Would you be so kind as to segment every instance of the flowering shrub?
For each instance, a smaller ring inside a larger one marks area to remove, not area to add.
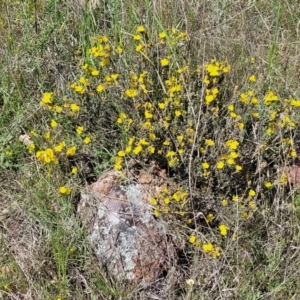
[[[37,142],[28,146],[29,152],[33,154],[41,164],[56,165],[71,158],[84,149],[93,141],[93,136],[99,136],[100,128],[113,129],[116,140],[113,150],[114,169],[125,171],[132,158],[144,163],[154,161],[180,180],[180,186],[176,191],[165,187],[158,196],[149,195],[149,204],[153,206],[153,216],[168,219],[168,215],[173,215],[192,230],[197,227],[197,207],[202,204],[204,194],[211,196],[215,204],[227,215],[236,210],[241,221],[253,218],[260,205],[263,193],[268,193],[277,185],[287,186],[288,176],[282,172],[279,179],[273,174],[259,171],[259,162],[264,161],[267,165],[279,156],[292,160],[297,154],[297,149],[293,137],[293,132],[299,121],[299,115],[296,110],[300,105],[298,99],[283,99],[272,90],[261,92],[257,85],[258,80],[256,74],[249,74],[248,79],[240,88],[230,89],[226,78],[230,75],[231,67],[228,62],[213,59],[205,64],[193,65],[186,57],[189,38],[187,32],[181,32],[173,28],[151,36],[144,26],[138,26],[130,39],[126,38],[117,44],[105,36],[94,37],[85,57],[81,61],[78,79],[70,84],[72,97],[60,99],[52,92],[45,92],[40,103],[41,107],[49,112],[49,129],[39,136],[32,132],[30,137]],[[221,244],[230,236],[237,238],[233,223],[218,218],[218,211],[205,209],[204,227],[215,230],[216,236],[205,235],[205,240],[198,231],[189,234],[189,243],[214,258],[220,257],[222,252]],[[59,186],[59,194],[68,195],[72,192],[69,187]],[[128,55],[135,62],[136,69],[127,67]],[[73,165],[68,175],[77,175],[78,169]],[[71,138],[67,141],[63,140],[63,132],[67,132]],[[277,131],[283,137],[277,142]],[[198,190],[199,197],[194,194]],[[251,59],[252,65],[256,61]]]

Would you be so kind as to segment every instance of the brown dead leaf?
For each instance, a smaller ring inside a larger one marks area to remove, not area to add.
[[[138,183],[143,184],[150,184],[152,180],[152,176],[149,174],[144,173],[140,175],[138,179]]]
[[[292,165],[285,168],[285,172],[287,175],[288,182],[293,185],[299,185],[300,183],[300,166],[296,165]]]
[[[25,134],[24,135],[20,135],[19,140],[21,142],[25,145],[27,146],[33,143],[33,141],[31,140],[29,135]]]
[[[2,267],[1,270],[2,274],[4,274],[4,275],[9,273],[10,271],[10,267],[7,265],[6,265]]]

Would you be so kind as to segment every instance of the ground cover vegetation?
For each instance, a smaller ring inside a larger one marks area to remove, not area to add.
[[[298,178],[300,105],[299,70],[300,9],[295,1],[168,1],[100,1],[93,7],[88,3],[77,1],[40,0],[0,1],[0,73],[0,199],[1,207],[0,280],[1,298],[7,299],[151,299],[141,289],[116,282],[99,268],[76,214],[76,203],[81,190],[105,171],[114,168],[126,177],[126,171],[134,159],[144,171],[155,161],[176,184],[176,188],[166,186],[158,197],[149,197],[154,216],[168,224],[185,246],[183,252],[185,267],[181,281],[168,290],[168,299],[299,299],[300,194],[297,189]]]

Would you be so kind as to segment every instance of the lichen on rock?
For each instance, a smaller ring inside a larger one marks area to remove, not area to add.
[[[88,193],[82,193],[78,208],[78,213],[87,230],[89,239],[101,266],[107,270],[109,274],[118,280],[124,280],[140,282],[151,282],[157,279],[173,265],[176,255],[175,247],[166,239],[168,238],[166,225],[155,219],[153,215],[153,209],[147,200],[149,197],[149,188],[144,184],[136,183],[132,183],[125,186],[118,183],[119,173],[116,171],[110,171],[103,174],[99,179],[88,188]]]

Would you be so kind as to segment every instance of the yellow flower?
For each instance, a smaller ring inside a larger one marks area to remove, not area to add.
[[[253,105],[257,105],[258,103],[258,99],[256,97],[252,97],[251,100],[251,101]]]
[[[107,85],[111,85],[113,80],[111,76],[107,75],[105,77],[105,81]]]
[[[235,164],[235,160],[231,158],[228,158],[227,160],[227,164],[230,165],[234,165]]]
[[[59,189],[59,192],[64,195],[69,195],[71,193],[71,189],[70,188],[65,186],[61,186]]]
[[[288,179],[287,181],[288,177],[286,173],[283,173],[280,178],[280,183],[284,185],[287,185],[288,181]]]
[[[109,57],[102,59],[99,64],[100,64],[101,67],[105,67],[109,62]]]
[[[224,167],[224,161],[219,161],[217,164],[217,169],[223,169]]]
[[[242,93],[241,95],[240,93],[240,101],[245,104],[249,103],[248,102],[248,95],[246,93]]]
[[[257,209],[257,207],[254,201],[250,201],[249,200],[248,205],[253,211],[256,211]]]
[[[233,195],[232,197],[232,201],[236,202],[237,200],[238,202],[238,196],[237,195]]]
[[[115,157],[115,162],[116,162],[114,167],[115,167],[116,170],[121,170],[122,168],[122,161],[123,163],[122,157]]]
[[[35,148],[35,147],[34,143],[31,143],[27,146],[29,153],[33,153],[33,151]]]
[[[51,138],[51,134],[48,130],[48,132],[45,132],[44,137],[45,139],[50,140]]]
[[[244,168],[242,166],[238,165],[235,166],[236,170],[237,172],[238,170],[238,172],[242,170]]]
[[[73,166],[71,172],[71,174],[76,175],[78,171],[78,168],[75,166]]]
[[[65,142],[61,142],[56,146],[54,147],[54,151],[57,152],[62,152],[62,151],[65,146]]]
[[[166,197],[165,199],[164,197],[164,202],[167,206],[170,202],[170,198]]]
[[[235,140],[227,140],[225,143],[225,144],[228,148],[232,150],[236,150],[238,148],[239,144],[239,142]]]
[[[153,212],[154,215],[157,219],[160,215],[160,213],[156,208]]]
[[[239,154],[237,152],[233,151],[229,153],[229,158],[230,158],[234,159],[239,157]]]
[[[166,33],[165,32],[161,32],[160,34],[159,32],[159,38],[161,39],[165,39],[166,37]]]
[[[202,250],[207,253],[212,251],[213,249],[213,245],[211,243],[207,243],[202,245]]]
[[[176,155],[176,152],[172,151],[169,151],[166,153],[166,157],[172,157]]]
[[[295,99],[291,99],[290,104],[292,106],[296,107],[300,107],[300,100]]]
[[[76,129],[77,134],[81,135],[84,130],[84,127],[82,126],[78,126]]]
[[[91,71],[91,75],[94,76],[98,76],[99,75],[99,71],[93,68],[89,71]]]
[[[246,212],[242,212],[241,215],[242,218],[247,218],[248,217],[248,213],[245,211]]]
[[[249,75],[249,81],[252,82],[256,82],[256,76],[255,75],[251,75],[250,77]]]
[[[127,89],[125,92],[126,96],[130,98],[136,97],[138,95],[138,91],[135,89]]]
[[[100,43],[102,44],[103,43],[107,43],[108,42],[108,38],[105,36],[101,36],[103,35],[100,36],[97,38]]]
[[[231,105],[227,105],[229,106],[227,107],[230,112],[233,112],[234,110],[234,105],[233,104],[229,104]]]
[[[228,73],[231,69],[231,66],[229,65],[225,65],[227,66],[224,66],[222,70],[224,73]]]
[[[132,146],[135,139],[135,137],[130,137],[128,140],[128,145],[131,146]]]
[[[184,137],[183,135],[179,135],[178,134],[177,139],[180,143],[183,141]]]
[[[83,65],[82,68],[83,70],[87,71],[89,69],[89,65],[87,63]]]
[[[234,112],[230,112],[230,117],[235,118],[237,118],[237,114]]]
[[[209,146],[214,146],[215,142],[211,139],[205,139],[205,144]]]
[[[152,205],[157,205],[158,204],[157,200],[153,197],[151,197],[149,201]]]
[[[208,169],[210,166],[207,162],[203,162],[202,165],[202,166],[204,169]]]
[[[227,234],[228,229],[229,231],[229,227],[223,224],[222,223],[219,227],[220,233],[221,235],[226,236]]]
[[[68,148],[66,152],[67,156],[74,156],[76,154],[76,150],[77,150],[76,146],[74,146],[69,148]]]
[[[277,112],[273,110],[270,112],[270,114],[269,119],[272,120],[274,120],[276,117],[277,116]]]
[[[54,106],[54,111],[58,113],[61,113],[63,109],[61,106],[57,105]]]
[[[142,44],[140,44],[136,46],[136,51],[139,52],[144,48],[144,45]]]
[[[238,123],[238,126],[241,131],[244,127],[244,123],[240,122],[242,123]]]
[[[187,281],[186,279],[186,284],[191,287],[192,286],[194,285],[194,280],[192,279],[188,279]]]
[[[138,143],[140,145],[149,145],[149,143],[143,138],[144,139],[140,139]]]
[[[179,160],[177,159],[179,158],[173,158],[168,161],[168,166],[171,167],[172,167],[177,164]]]
[[[87,86],[88,84],[89,86],[89,79],[84,77],[80,77],[79,82],[82,83],[82,84]]]
[[[71,105],[71,110],[74,112],[79,112],[80,108],[77,104],[73,103]]]
[[[83,141],[84,144],[89,144],[91,141],[91,137],[88,136],[84,138]]]
[[[180,117],[182,115],[181,111],[177,110],[175,110],[175,115],[176,117]]]
[[[152,146],[148,149],[150,154],[154,154],[155,152],[155,148],[156,147]]]
[[[85,91],[84,87],[80,85],[76,85],[74,88],[75,91],[80,94],[84,94],[85,92]]]
[[[119,74],[113,74],[112,73],[111,78],[116,81],[119,77]]]
[[[208,223],[212,222],[215,217],[213,217],[215,216],[211,213],[207,215],[206,218],[206,222]]]
[[[223,199],[221,202],[222,206],[227,206],[228,204],[228,200],[227,199]]]
[[[214,258],[220,257],[221,253],[220,252],[221,248],[219,247],[215,247],[217,248],[213,249],[211,253]]]
[[[248,90],[247,93],[247,95],[252,96],[254,95],[254,91],[252,90]]]
[[[189,241],[192,245],[193,244],[196,242],[197,238],[195,235],[191,235],[189,239]]]
[[[6,156],[11,157],[13,153],[11,152],[13,151],[7,150],[5,153]],[[30,145],[31,145],[31,144],[30,143]]]
[[[210,76],[215,77],[219,76],[220,75],[219,70],[219,66],[213,64],[209,64],[208,66],[207,64],[206,70],[209,74]]]
[[[53,92],[46,92],[43,94],[42,103],[47,104],[52,104],[52,100]]]
[[[137,34],[133,36],[133,39],[137,41],[140,41],[142,38],[142,36],[138,34]]]
[[[216,99],[216,96],[211,94],[206,94],[205,99],[207,105],[208,105]],[[207,89],[206,92],[208,91]]]
[[[205,74],[203,81],[203,82],[205,85],[209,85],[210,83],[209,77],[206,75]]]
[[[164,58],[160,60],[160,63],[162,67],[168,66],[169,64],[169,60],[166,58]]]
[[[268,181],[264,183],[265,187],[267,188],[271,188],[272,187],[272,183]]]
[[[141,25],[137,27],[137,32],[138,32],[142,33],[146,31],[145,30],[144,26]]]
[[[125,149],[126,154],[127,153],[130,153],[132,149],[132,147],[131,146],[127,146]]]
[[[150,119],[153,118],[153,115],[150,111],[146,110],[145,110],[144,114],[146,119]]]
[[[267,135],[272,135],[274,132],[275,131],[271,128],[269,128],[265,131]]]
[[[166,106],[164,102],[160,102],[162,103],[158,103],[158,107],[161,109],[165,109]]]
[[[99,84],[96,89],[97,92],[101,93],[105,91],[105,86],[101,84]]]
[[[142,147],[143,146],[139,145],[137,146],[133,149],[133,153],[137,155],[142,151]]]
[[[259,118],[259,113],[257,112],[252,112],[252,116],[255,118]]]
[[[273,91],[269,91],[265,96],[265,105],[267,105],[267,106],[271,104],[273,102],[274,102],[278,100],[278,96],[276,95],[275,95]]]
[[[256,192],[252,189],[250,189],[249,194],[249,196],[254,197],[256,194]]]
[[[123,157],[126,155],[126,151],[125,153],[123,150],[119,150],[121,151],[118,151],[117,155],[118,153],[118,156]],[[130,151],[129,150],[129,152],[130,152]]]
[[[290,153],[290,156],[293,157],[297,157],[297,153],[295,149],[292,149]]]

